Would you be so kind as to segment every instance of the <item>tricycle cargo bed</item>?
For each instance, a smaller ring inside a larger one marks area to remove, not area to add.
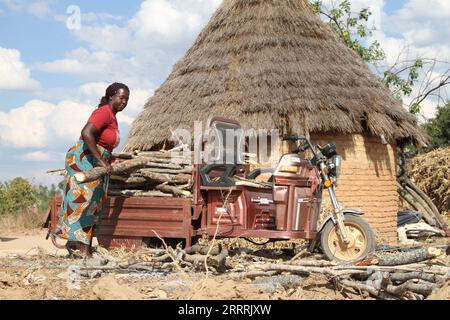
[[[154,238],[159,236],[163,238],[176,238],[185,239],[187,247],[191,245],[191,239],[193,231],[191,224],[191,199],[183,198],[133,197],[109,197],[106,203],[106,207],[100,224],[96,233],[99,244],[106,248],[111,248],[123,246],[129,248],[139,248],[144,238]],[[63,200],[62,196],[57,196],[52,199],[47,220],[47,226],[52,233],[57,223],[59,211]]]

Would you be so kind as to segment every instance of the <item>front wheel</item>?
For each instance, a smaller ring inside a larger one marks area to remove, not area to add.
[[[330,219],[326,224],[321,233],[320,241],[322,250],[327,258],[338,262],[354,262],[362,259],[375,250],[376,243],[374,234],[368,223],[363,219],[354,215],[345,215],[344,224],[347,228],[349,236],[350,243],[346,244],[342,241],[338,233],[338,227]]]

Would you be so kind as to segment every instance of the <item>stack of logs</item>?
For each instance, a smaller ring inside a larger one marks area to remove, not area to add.
[[[193,188],[192,176],[194,159],[192,151],[178,151],[171,150],[167,151],[136,151],[133,153],[113,153],[114,161],[112,164],[112,174],[109,179],[108,190],[108,196],[163,197],[192,197],[192,186]],[[88,171],[76,173],[74,176],[78,183],[84,183],[96,180],[106,175],[106,169],[103,167],[96,167]],[[245,185],[257,188],[267,188],[272,186],[266,182],[251,180],[238,176],[234,176],[236,185]],[[58,172],[63,175],[67,174],[64,169],[50,170],[46,173],[51,173]]]
[[[192,152],[158,151],[148,151],[144,152],[138,151],[134,153],[114,153],[115,162],[112,165],[113,169],[113,173],[110,177],[108,189],[108,196],[114,196],[165,197],[192,197],[192,172],[193,156]],[[105,167],[97,167],[89,171],[74,175],[78,182],[87,182],[97,179],[106,173]]]
[[[155,151],[149,151],[145,152],[137,152],[133,154],[121,153],[115,155],[116,159],[124,160],[122,164],[132,165],[135,161],[137,165],[121,171],[115,169],[115,174],[111,176],[107,195],[114,196],[167,197],[192,197],[191,189],[192,187],[192,163],[193,165],[192,153]]]

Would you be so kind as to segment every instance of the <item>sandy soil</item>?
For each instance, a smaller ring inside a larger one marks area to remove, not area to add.
[[[100,250],[96,258],[85,262],[81,259],[68,258],[65,250],[56,249],[49,240],[45,240],[46,231],[39,230],[26,233],[2,235],[0,245],[0,300],[7,299],[57,299],[104,300],[136,300],[167,299],[262,300],[282,299],[291,300],[350,300],[372,299],[366,295],[350,290],[339,291],[328,279],[321,275],[299,276],[291,276],[291,285],[282,285],[255,280],[234,278],[228,273],[216,274],[200,272],[174,270],[170,271],[157,269],[151,272],[122,272],[102,270],[79,272],[79,266],[93,266],[104,265]],[[429,298],[450,300],[450,290],[448,284],[433,294]]]
[[[46,240],[47,230],[37,229],[38,230],[33,230],[14,232],[15,233],[8,232],[1,234],[0,232],[0,258],[4,258],[11,254],[22,254],[26,255],[45,254],[63,256],[67,255],[67,251],[56,248],[49,239]],[[96,245],[95,241],[93,245]]]

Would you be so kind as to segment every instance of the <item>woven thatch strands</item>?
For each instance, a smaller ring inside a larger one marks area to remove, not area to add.
[[[239,120],[244,129],[279,129],[287,133],[313,133],[336,132],[344,134],[362,133],[385,137],[388,142],[410,139],[421,145],[426,140],[416,124],[415,118],[401,107],[401,103],[394,99],[381,81],[373,75],[365,63],[335,35],[334,31],[314,14],[306,0],[228,0],[223,2],[187,53],[174,67],[172,73],[146,104],[144,110],[133,123],[124,151],[159,149],[171,139],[172,130],[182,128],[189,131],[193,140],[194,121],[202,121],[204,125],[210,116],[220,116]]]

